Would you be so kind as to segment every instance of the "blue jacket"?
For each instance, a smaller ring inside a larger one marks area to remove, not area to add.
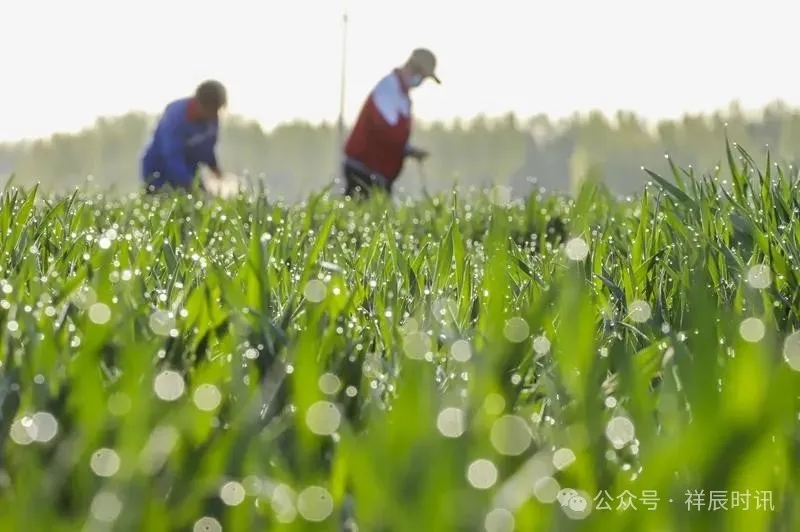
[[[190,120],[190,103],[193,98],[182,98],[167,105],[157,125],[150,141],[141,159],[142,179],[156,188],[169,184],[176,188],[187,188],[191,186],[199,164],[203,163],[213,169],[217,168],[215,149],[218,137],[219,120],[200,122]]]

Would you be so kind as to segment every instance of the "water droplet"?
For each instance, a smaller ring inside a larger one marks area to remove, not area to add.
[[[635,428],[633,422],[625,416],[615,416],[607,423],[605,433],[607,438],[616,449],[620,449],[624,447],[634,439],[635,435]]]
[[[90,460],[90,467],[97,476],[104,477],[110,477],[116,474],[120,470],[121,462],[119,455],[112,449],[106,448],[102,448],[94,452]]]
[[[228,506],[237,506],[244,501],[246,494],[243,486],[239,483],[235,481],[228,481],[220,487],[219,495],[220,499]]]
[[[588,244],[579,236],[568,241],[565,247],[565,252],[568,258],[573,261],[584,261],[588,255],[590,249]]]
[[[267,480],[263,481],[257,476],[253,475],[249,475],[244,478],[242,484],[248,496],[258,496],[263,493],[261,492],[268,488],[270,484]]]
[[[458,438],[465,432],[466,426],[465,413],[461,409],[454,407],[448,407],[441,410],[437,417],[437,428],[442,435],[449,438]]]
[[[800,371],[800,331],[795,331],[786,337],[783,347],[783,356],[788,365],[795,371]]]
[[[101,325],[106,324],[110,320],[111,316],[111,310],[106,304],[102,303],[94,303],[89,307],[88,316],[91,321],[96,324]]]
[[[34,440],[40,443],[46,443],[52,440],[58,434],[58,422],[52,414],[48,412],[43,411],[34,413],[32,417],[32,424],[35,429],[35,433]]]
[[[490,393],[484,398],[483,407],[488,414],[492,416],[498,416],[503,413],[506,405],[505,400],[503,396],[497,393]]]
[[[327,401],[318,401],[309,407],[306,413],[306,424],[313,433],[320,435],[331,435],[337,431],[341,422],[341,413],[334,403]]]
[[[560,470],[564,470],[576,461],[576,456],[572,450],[568,448],[559,448],[553,455],[553,464],[556,469]]]
[[[129,412],[132,405],[129,396],[120,392],[116,392],[110,396],[107,403],[107,410],[113,415],[120,417],[124,416]]]
[[[450,349],[451,355],[453,359],[459,362],[465,362],[469,361],[472,355],[472,350],[470,344],[465,340],[461,339],[456,341],[452,344]]]
[[[745,319],[740,323],[739,330],[740,336],[746,341],[752,343],[757,343],[763,339],[766,331],[764,323],[758,317],[750,317]]]
[[[165,370],[156,376],[154,383],[154,390],[156,394],[161,400],[168,401],[174,401],[178,399],[183,395],[185,388],[185,384],[182,376],[177,372],[170,370]]]
[[[298,494],[297,499],[297,509],[300,514],[305,520],[315,522],[321,522],[328,518],[333,512],[334,506],[331,494],[325,488],[318,486],[309,486]]]
[[[504,335],[510,342],[517,343],[523,342],[530,335],[530,329],[528,323],[522,318],[518,317],[514,317],[506,321],[504,329]]]
[[[162,310],[158,310],[151,314],[149,321],[149,327],[154,333],[160,336],[169,336],[171,331],[175,328],[175,319],[170,312]]]
[[[515,415],[504,415],[494,422],[490,432],[490,440],[495,449],[501,454],[513,456],[519,455],[529,448],[532,440],[532,435],[528,426],[523,418]]]
[[[493,508],[486,516],[484,522],[484,528],[486,532],[514,532],[515,528],[515,519],[512,513],[506,509],[502,508]]]
[[[329,395],[333,395],[337,393],[341,386],[341,382],[337,375],[330,373],[326,373],[321,375],[318,381],[318,385],[322,393]]]
[[[405,336],[403,340],[403,345],[406,356],[413,359],[419,360],[423,360],[428,356],[432,355],[432,341],[429,335],[424,332],[415,332]]]
[[[533,341],[533,348],[536,353],[540,355],[545,355],[550,351],[551,345],[550,341],[544,336],[537,336]]]
[[[557,480],[550,476],[545,476],[540,478],[535,482],[533,490],[534,495],[540,502],[548,504],[552,503],[556,501],[561,488]]]
[[[746,279],[749,285],[756,289],[765,289],[770,286],[772,279],[771,272],[768,266],[763,264],[753,265],[748,271]]]
[[[294,503],[296,499],[296,494],[290,487],[284,484],[280,484],[273,490],[270,502],[277,521],[283,523],[290,523],[294,521],[297,515],[297,510]]]
[[[468,465],[467,474],[467,479],[474,488],[483,490],[491,488],[496,483],[498,476],[498,471],[495,465],[492,461],[485,459],[477,459]]]
[[[32,421],[32,418],[25,416],[25,417],[18,419],[13,422],[9,431],[9,436],[17,445],[30,445],[36,438],[36,428]]]
[[[204,516],[197,520],[194,524],[193,528],[193,532],[222,532],[223,528],[219,521],[212,517],[208,516]]]
[[[310,281],[306,284],[303,292],[306,299],[314,303],[318,303],[324,300],[327,291],[327,287],[322,281],[314,279]]]
[[[90,513],[96,520],[107,523],[114,522],[121,513],[123,506],[121,501],[115,493],[106,491],[101,491],[95,495],[90,506]]]
[[[198,386],[193,395],[193,399],[196,406],[199,410],[210,412],[217,408],[221,402],[222,396],[218,388],[212,384],[206,384],[208,383]]]
[[[90,287],[86,285],[83,285],[74,292],[70,298],[74,305],[82,309],[88,308],[97,301],[97,296],[95,291]]]
[[[631,320],[638,323],[643,323],[649,320],[652,314],[651,306],[646,301],[640,300],[633,300],[628,307]]]

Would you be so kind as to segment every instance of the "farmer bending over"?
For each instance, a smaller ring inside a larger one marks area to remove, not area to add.
[[[222,173],[217,162],[215,149],[218,138],[219,112],[227,103],[227,95],[225,87],[218,81],[208,80],[198,86],[193,97],[182,98],[167,104],[141,160],[142,176],[145,182],[147,193],[155,193],[168,185],[174,188],[191,189],[199,164],[207,165],[217,178],[222,178]],[[203,188],[202,181],[199,188]]]
[[[419,48],[413,51],[404,66],[395,69],[379,81],[363,105],[356,122],[344,147],[343,171],[346,183],[345,196],[368,195],[371,187],[378,187],[390,194],[395,180],[401,172],[406,156],[422,161],[428,156],[428,152],[408,145],[412,118],[409,91],[418,87],[427,77],[441,83],[435,73],[436,59],[431,51]]]

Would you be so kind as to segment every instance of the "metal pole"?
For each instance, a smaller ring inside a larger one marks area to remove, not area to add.
[[[346,72],[347,32],[348,21],[347,2],[344,0],[342,19],[342,37],[341,60],[340,98],[338,124],[337,160],[344,145],[344,123],[345,103],[346,81]]]

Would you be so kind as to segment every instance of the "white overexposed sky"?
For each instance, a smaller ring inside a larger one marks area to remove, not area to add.
[[[717,109],[737,98],[745,108],[756,108],[777,97],[793,105],[800,103],[800,81],[796,59],[799,1],[677,0],[668,3],[642,0],[470,0],[348,0],[347,117],[349,121],[374,83],[418,46],[427,46],[438,55],[443,85],[427,84],[414,93],[415,115],[424,120],[513,112],[526,116],[541,112],[563,117],[575,111],[631,109],[651,118],[677,116],[683,112]],[[230,112],[254,118],[267,128],[291,119],[334,120],[338,115],[343,1],[339,0],[160,0],[112,1],[90,0],[2,0],[0,12],[0,141],[81,129],[99,116],[138,110],[158,113],[169,100],[186,95],[205,77],[220,78],[229,88]]]

